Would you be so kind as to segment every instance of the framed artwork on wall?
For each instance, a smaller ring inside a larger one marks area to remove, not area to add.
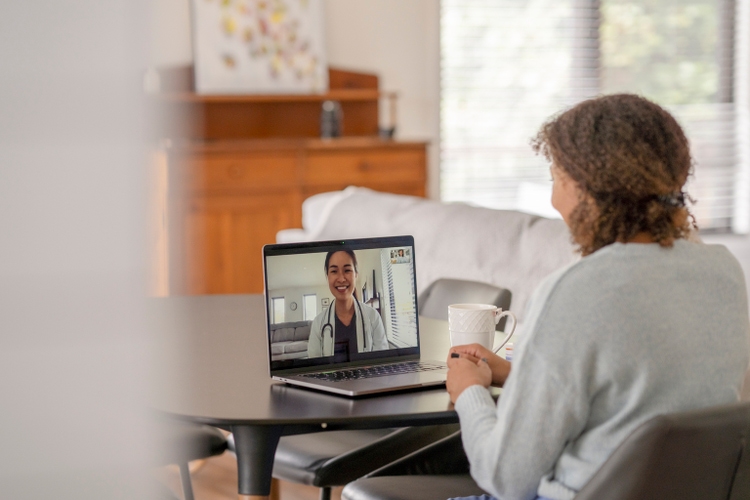
[[[326,297],[321,299],[321,303],[322,307],[326,307],[328,306],[330,302],[329,303],[329,298]]]
[[[328,90],[328,76],[323,37],[323,0],[192,0],[192,33],[196,92],[200,94],[266,94],[289,93],[322,93]]]

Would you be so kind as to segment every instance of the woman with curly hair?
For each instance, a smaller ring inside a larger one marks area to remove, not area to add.
[[[565,221],[583,258],[548,277],[530,300],[523,334],[512,365],[478,345],[452,348],[447,387],[460,418],[464,447],[470,462],[472,476],[483,489],[502,499],[572,499],[614,450],[638,425],[658,414],[690,410],[737,401],[750,355],[748,303],[742,269],[725,247],[688,241],[695,224],[685,204],[684,185],[693,167],[687,138],[674,118],[658,105],[635,95],[609,95],[583,102],[545,123],[532,143],[535,150],[550,159],[553,182],[552,202]],[[492,384],[505,387],[496,406],[486,388]]]

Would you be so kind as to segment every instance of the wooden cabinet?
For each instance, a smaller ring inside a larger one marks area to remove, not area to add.
[[[379,101],[387,98],[391,106],[390,118],[395,118],[395,92],[380,92],[376,75],[329,68],[329,92],[322,94],[294,95],[195,95],[191,66],[160,70],[161,93],[153,102],[164,118],[164,137],[172,138],[167,153],[167,186],[157,205],[166,207],[165,236],[156,239],[166,242],[167,250],[159,250],[159,267],[156,279],[160,293],[178,294],[231,293],[259,293],[263,291],[262,246],[273,242],[280,229],[301,227],[301,206],[304,199],[314,194],[342,189],[351,185],[368,187],[376,190],[420,196],[426,195],[426,142],[404,142],[379,139]],[[326,99],[339,102],[343,111],[342,138],[319,140],[321,105]]]
[[[360,151],[349,149],[338,151],[309,151],[304,171],[304,181],[306,188],[314,190],[329,190],[334,186],[350,185],[367,186],[385,191],[398,190],[423,195],[425,178],[424,166],[425,160],[424,151],[416,148],[389,149],[367,148]]]
[[[305,197],[318,193],[342,189],[348,186],[361,186],[381,191],[418,196],[425,196],[426,177],[426,142],[397,142],[366,138],[343,138],[335,141],[308,141],[305,150],[302,174],[302,187]]]
[[[202,294],[207,293],[248,293],[262,291],[263,278],[259,250],[280,227],[294,227],[300,225],[300,215],[297,206],[302,203],[298,187],[299,151],[292,147],[258,141],[241,148],[238,144],[186,145],[172,148],[169,153],[170,179],[169,225],[170,239],[170,293]]]
[[[218,191],[229,194],[239,194],[256,191],[260,189],[285,189],[297,181],[298,159],[295,151],[257,151],[249,150],[244,152],[238,151],[223,152],[219,151],[186,156],[183,166],[191,174],[186,178],[187,183],[185,187],[188,191],[197,193]]]
[[[169,281],[171,294],[236,293],[259,293],[263,291],[262,246],[273,242],[279,229],[301,227],[301,206],[304,199],[312,194],[341,189],[351,185],[369,187],[376,190],[424,196],[426,181],[426,142],[398,142],[369,137],[345,137],[332,140],[308,139],[277,139],[205,142],[187,142],[171,146],[169,153],[170,182],[169,187]]]

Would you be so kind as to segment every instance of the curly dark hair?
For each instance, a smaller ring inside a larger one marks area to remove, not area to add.
[[[617,94],[599,97],[582,102],[545,123],[532,141],[532,147],[568,175],[580,187],[581,199],[571,213],[569,222],[572,237],[582,255],[588,255],[614,242],[628,242],[640,233],[646,233],[663,247],[671,247],[675,239],[685,237],[697,225],[685,205],[684,187],[693,165],[686,136],[674,117],[658,105],[640,96],[628,94]]]

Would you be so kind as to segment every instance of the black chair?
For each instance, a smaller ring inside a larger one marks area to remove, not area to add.
[[[333,431],[325,433],[282,437],[279,442],[274,461],[273,474],[274,478],[321,487],[320,500],[330,500],[331,487],[344,485],[370,472],[455,432],[458,428],[457,424],[453,425],[430,426],[389,429],[347,431]],[[447,320],[448,305],[461,302],[474,302],[493,304],[506,310],[510,306],[511,294],[508,290],[481,283],[459,280],[441,279],[430,285],[418,298],[419,312],[421,316]]]
[[[615,451],[576,496],[576,500],[731,500],[750,499],[750,402],[680,413],[657,416],[637,428]],[[444,500],[450,497],[484,494],[468,474],[468,463],[460,443],[460,433],[456,434],[380,469],[344,487],[343,500]]]
[[[159,422],[159,436],[161,443],[159,462],[163,464],[178,464],[184,500],[193,500],[194,496],[188,462],[221,454],[228,448],[228,443],[223,433],[214,427],[175,421]]]
[[[348,484],[342,492],[342,500],[367,500],[436,499],[444,500],[448,498],[486,494],[469,476],[469,463],[463,449],[460,430],[452,434],[424,448],[406,456],[367,475],[363,478]]]
[[[507,311],[511,305],[512,294],[510,290],[479,282],[454,279],[439,279],[427,287],[418,298],[419,310],[421,316],[448,321],[448,306],[457,303],[475,303],[490,304]],[[497,329],[504,330],[506,318],[504,316],[497,325]]]
[[[273,470],[273,476],[280,479],[320,487],[320,500],[330,500],[331,487],[344,485],[404,455],[422,448],[439,439],[458,430],[458,424],[447,425],[349,431],[333,431],[323,434],[308,434],[281,438],[276,452]]]

